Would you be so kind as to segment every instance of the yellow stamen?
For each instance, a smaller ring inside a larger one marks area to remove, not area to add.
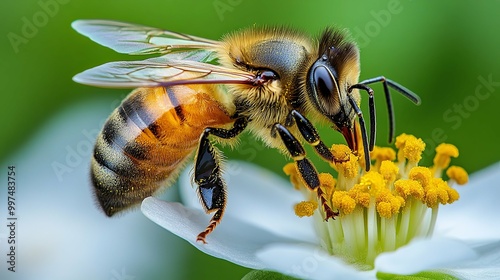
[[[333,209],[341,213],[336,221],[324,222],[324,209],[318,206],[317,193],[305,187],[297,171],[295,164],[289,164],[284,167],[284,172],[289,175],[293,185],[305,194],[305,201],[298,203],[295,207],[295,214],[300,217],[314,215],[321,224],[315,224],[325,248],[332,254],[342,257],[345,261],[354,263],[368,269],[373,269],[375,257],[382,252],[393,251],[414,239],[431,236],[434,229],[440,204],[449,204],[459,199],[459,193],[452,188],[453,184],[465,184],[468,180],[468,174],[463,168],[455,166],[448,167],[450,163],[450,158],[458,156],[458,150],[454,145],[444,144],[438,146],[433,168],[417,166],[426,145],[422,140],[411,135],[402,134],[396,138],[397,151],[390,148],[375,147],[371,154],[374,164],[368,173],[364,169],[362,149],[354,155],[346,145],[333,145],[331,150],[335,160],[330,164],[338,173],[337,180],[327,173],[319,173],[320,187],[323,192],[322,196]],[[441,177],[443,172],[447,167],[446,173],[449,179],[446,183]]]
[[[352,154],[349,148],[345,145],[338,144],[340,145],[333,145],[331,149],[332,153],[334,157],[334,163],[330,165],[346,178],[353,178],[357,175],[359,168],[358,161],[358,157]]]
[[[331,151],[333,155],[334,159],[335,162],[339,162],[348,161],[350,157],[351,153],[351,151],[348,146],[341,144],[337,144],[332,146]]]
[[[355,186],[350,189],[348,193],[350,197],[354,199],[355,203],[356,203],[366,208],[369,206],[371,197],[369,191],[369,190],[366,185],[358,184],[355,185]]]
[[[392,217],[393,213],[392,212],[392,207],[390,203],[382,201],[383,202],[378,203],[377,206],[377,211],[381,217],[388,218]]]
[[[356,206],[356,203],[354,199],[350,196],[349,195],[347,191],[335,191],[333,195],[332,200],[333,207],[339,209],[340,213],[344,214],[345,215],[352,213]]]
[[[450,158],[452,157],[456,158],[459,154],[457,147],[451,144],[442,143],[437,147],[436,148],[436,154],[433,161],[434,163],[434,167],[437,168],[443,169],[448,167],[450,163]]]
[[[295,189],[300,189],[302,185],[302,183],[297,171],[296,167],[294,163],[287,163],[283,168],[284,173],[288,176],[290,176],[290,180]]]
[[[301,218],[306,216],[308,217],[313,215],[318,206],[318,203],[314,201],[303,201],[298,203],[297,203],[294,208],[295,213],[298,217],[302,217]]]
[[[401,196],[406,199],[410,197],[411,196],[419,200],[422,200],[424,196],[424,190],[422,186],[418,181],[407,179],[401,179],[399,180],[398,180],[394,183],[395,191]]]
[[[430,170],[426,167],[414,167],[410,170],[409,177],[411,179],[417,181],[424,187],[426,187],[430,182],[432,178],[432,175]]]
[[[440,178],[432,178],[431,182],[426,186],[424,187],[425,195],[425,202],[428,207],[432,208],[436,207],[439,203],[444,204],[448,203],[449,199],[448,190],[449,186]]]
[[[374,171],[370,171],[362,176],[359,183],[355,185],[348,191],[348,195],[353,199],[355,203],[365,208],[369,207],[370,203],[371,197],[376,197],[385,187],[385,181],[382,176],[382,175]]]
[[[375,160],[381,161],[387,160],[391,161],[395,159],[396,158],[396,154],[394,150],[392,148],[386,147],[381,147],[375,146],[373,150],[370,154],[372,159]]]
[[[468,173],[461,167],[456,166],[452,166],[447,169],[446,174],[450,179],[454,180],[457,184],[462,185],[466,184],[468,181]]]
[[[376,201],[377,207],[377,211],[381,217],[387,218],[391,218],[395,214],[399,213],[400,208],[405,205],[405,200],[400,196],[396,196],[386,189],[382,190],[377,196]]]
[[[394,162],[387,160],[385,160],[381,162],[381,164],[379,170],[380,173],[387,182],[389,184],[393,183],[396,179],[398,174],[399,174],[399,169]]]
[[[331,174],[327,173],[320,173],[319,176],[319,178],[321,185],[320,187],[323,189],[326,198],[331,198],[335,190],[335,186],[337,181]]]
[[[448,203],[449,204],[450,204],[458,200],[460,197],[459,192],[454,189],[448,186],[447,190],[449,198]]]
[[[425,148],[425,144],[421,139],[416,137],[412,135],[403,134],[397,137],[396,136],[396,141],[395,146],[399,149],[398,154],[398,158],[400,161],[404,158],[408,159],[411,162],[416,162],[420,161],[422,153]]]
[[[383,189],[385,189],[385,185],[386,185],[385,181],[383,177],[380,173],[374,171],[370,171],[361,177],[361,179],[360,184],[366,187],[373,196],[374,196]]]

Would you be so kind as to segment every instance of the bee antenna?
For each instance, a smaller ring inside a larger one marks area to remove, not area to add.
[[[389,123],[389,143],[393,142],[395,131],[395,120],[393,106],[392,101],[389,90],[389,87],[393,88],[414,103],[414,104],[418,105],[422,102],[419,96],[403,86],[389,79],[387,79],[383,76],[373,78],[362,81],[355,85],[351,86],[351,88],[356,87],[354,88],[364,89],[363,87],[370,88],[366,85],[378,82],[382,82],[384,89],[388,111]],[[373,90],[372,93],[368,92],[370,95],[370,100],[372,103],[373,94]],[[372,105],[370,103],[370,110],[372,109]],[[374,110],[374,104],[373,107]]]
[[[373,90],[365,84],[359,83],[360,84],[356,84],[349,87],[348,92],[349,94],[354,88],[363,90],[367,92],[369,96],[369,100],[370,120],[370,132],[369,147],[369,151],[372,151],[374,147],[374,143],[376,136],[376,120],[375,107]],[[348,95],[351,99],[350,95]]]
[[[367,136],[365,124],[362,112],[356,103],[356,101],[352,98],[351,94],[347,94],[348,99],[352,107],[358,116],[361,132],[362,136],[364,153],[365,159],[365,170],[368,172],[370,169],[371,164],[370,153]],[[374,129],[372,129],[372,133],[374,134]],[[353,86],[348,90],[350,91]],[[374,118],[370,118],[373,119],[374,121]],[[372,142],[372,140],[369,141]]]

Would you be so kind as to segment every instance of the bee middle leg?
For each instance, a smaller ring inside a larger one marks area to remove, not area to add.
[[[220,161],[220,153],[212,144],[208,138],[211,135],[226,139],[233,138],[242,132],[246,128],[248,121],[244,117],[236,120],[231,129],[211,128],[206,128],[201,137],[195,162],[194,175],[194,180],[198,187],[198,192],[204,209],[208,212],[215,212],[208,225],[205,230],[198,235],[197,240],[206,244],[206,236],[211,233],[220,222],[224,213],[226,204],[226,186],[221,174]]]
[[[325,219],[326,221],[330,218],[335,218],[339,213],[332,210],[328,203],[324,193],[320,186],[321,184],[319,178],[318,173],[313,165],[306,157],[306,153],[302,145],[284,125],[278,123],[273,126],[273,135],[276,130],[281,138],[288,152],[295,162],[296,168],[306,186],[311,190],[315,190],[326,215]]]

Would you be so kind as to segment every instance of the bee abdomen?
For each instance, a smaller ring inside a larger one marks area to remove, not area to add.
[[[129,96],[111,115],[97,139],[91,164],[91,175],[97,199],[102,207],[106,215],[110,216],[123,209],[140,202],[146,197],[150,196],[162,185],[166,185],[168,180],[178,168],[180,164],[196,147],[196,141],[179,149],[171,145],[174,144],[162,135],[167,132],[171,133],[180,126],[179,120],[170,115],[177,115],[176,109],[164,112],[158,118],[148,111],[139,94]],[[169,118],[169,122],[161,121],[165,118]]]
[[[215,100],[209,99],[199,91],[187,86],[180,86],[167,89],[161,88],[137,89],[112,113],[102,130],[97,139],[91,164],[91,177],[97,199],[107,216],[111,216],[119,211],[139,203],[145,198],[152,195],[161,187],[166,187],[175,179],[183,164],[196,148],[201,134],[207,126],[227,124],[231,120]],[[177,100],[180,96],[190,100]]]

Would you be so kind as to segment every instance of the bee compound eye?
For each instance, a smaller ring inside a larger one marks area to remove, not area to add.
[[[335,83],[331,74],[324,66],[319,66],[314,69],[313,73],[313,77],[314,85],[316,91],[320,98],[321,97],[326,98],[331,97],[335,90]]]

